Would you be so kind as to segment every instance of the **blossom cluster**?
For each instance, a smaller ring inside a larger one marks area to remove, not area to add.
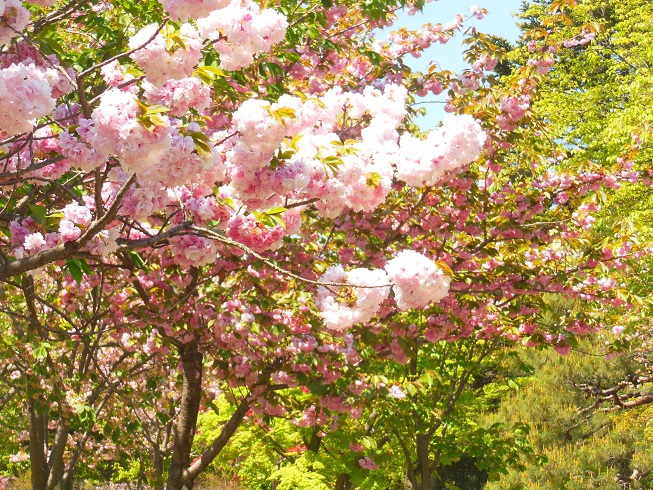
[[[317,305],[326,327],[338,331],[346,330],[355,324],[367,322],[379,313],[382,303],[389,297],[391,285],[397,307],[402,310],[426,307],[430,302],[438,303],[449,293],[450,279],[437,264],[423,254],[410,250],[405,250],[400,252],[381,269],[373,270],[358,268],[347,272],[339,265],[330,267],[320,279],[320,283],[332,283],[317,287]]]
[[[519,96],[503,97],[500,104],[502,114],[497,117],[497,124],[502,130],[509,131],[514,130],[518,121],[524,117],[531,104],[531,99],[529,95],[523,95]]]
[[[220,155],[215,149],[211,142],[207,142],[207,152],[200,154],[197,149],[193,135],[199,132],[199,126],[194,122],[184,128],[174,127],[169,129],[170,144],[165,146],[165,152],[160,158],[159,162],[140,175],[143,181],[155,189],[162,186],[172,187],[189,184],[189,176],[193,178],[195,184],[201,184],[205,183],[209,186],[224,179],[225,175],[225,169]]]
[[[303,199],[318,200],[315,204],[321,216],[335,218],[345,209],[368,212],[377,208],[386,199],[395,177],[412,186],[433,185],[449,172],[455,172],[479,156],[486,138],[485,132],[471,116],[447,117],[442,128],[432,132],[425,141],[405,135],[400,141],[397,129],[405,114],[405,88],[388,83],[383,90],[368,87],[361,93],[349,93],[333,88],[317,101],[302,102],[298,97],[282,96],[276,104],[255,100],[246,101],[233,116],[233,128],[241,137],[224,145],[234,196],[249,207],[262,209],[280,204],[289,199]],[[342,140],[337,123],[337,117],[347,117],[355,121],[367,117],[368,123],[359,126],[360,140]],[[276,151],[291,155],[273,166]],[[338,166],[332,170],[327,169],[329,161]]]
[[[178,80],[189,76],[193,71],[201,58],[202,41],[199,36],[197,30],[191,25],[187,23],[181,25],[179,31],[164,30],[157,33],[159,26],[155,24],[151,24],[143,28],[129,40],[129,48],[135,50],[130,57],[141,66],[146,74],[146,79],[157,87],[164,85],[168,80]]]
[[[147,103],[154,105],[163,105],[170,109],[169,114],[173,116],[180,117],[184,116],[192,106],[197,112],[202,113],[208,108],[211,102],[211,89],[198,78],[190,76],[177,80],[169,80],[160,87],[158,87],[146,81],[142,85]]]
[[[92,129],[92,120],[80,119],[79,124],[76,130],[77,135],[73,134],[67,129],[59,133],[59,150],[71,164],[84,170],[89,171],[99,166],[106,160],[106,156],[101,152],[93,148],[87,143],[89,135]]]
[[[211,194],[214,183],[223,182],[222,191],[233,204],[223,209],[217,220],[230,237],[259,253],[280,248],[284,236],[298,232],[302,213],[284,211],[285,226],[266,227],[251,213],[294,201],[312,200],[322,217],[336,217],[346,209],[368,212],[382,204],[390,191],[393,179],[399,178],[414,186],[432,185],[448,172],[457,170],[480,154],[486,134],[471,116],[448,117],[443,128],[435,131],[424,141],[399,137],[398,128],[405,115],[406,89],[390,83],[382,89],[367,87],[361,94],[332,89],[319,99],[303,100],[286,94],[273,104],[256,99],[248,99],[235,111],[229,128],[211,133],[196,123],[184,125],[173,116],[185,113],[192,103],[185,86],[198,88],[199,97],[209,101],[208,91],[198,79],[191,77],[167,82],[161,88],[145,81],[144,88],[148,102],[169,105],[175,114],[155,113],[157,123],[146,126],[147,107],[139,104],[132,91],[113,88],[104,93],[90,120],[80,118],[75,134],[65,130],[59,134],[60,150],[72,164],[87,170],[93,169],[109,157],[116,157],[123,171],[121,178],[114,170],[103,191],[103,202],[108,203],[131,173],[138,175],[138,188],[129,190],[123,199],[121,210],[135,220],[144,220],[171,205],[188,206],[187,198],[180,198],[178,186],[187,186],[192,175],[199,194],[193,200]],[[171,249],[182,265],[202,265],[216,260],[216,248],[201,239],[192,242],[186,238],[171,241]],[[340,132],[351,130],[340,126],[339,118],[349,118],[360,136],[355,140],[345,138]],[[67,221],[61,231],[66,241],[79,234]],[[117,81],[126,77],[118,65],[104,74]],[[203,138],[205,151],[197,151],[197,134]],[[424,157],[433,150],[429,145],[436,145],[436,152]]]
[[[30,216],[20,221],[14,220],[10,222],[9,229],[11,236],[11,243],[14,248],[13,255],[19,259],[52,248],[59,244],[77,240],[91,223],[93,216],[92,212],[93,206],[92,202],[87,198],[84,205],[74,203],[66,205],[62,211],[62,217],[57,231],[44,233],[40,224]],[[111,226],[101,231],[89,240],[82,250],[95,255],[107,255],[115,252],[118,247],[117,241],[120,236],[120,229],[115,226]]]
[[[206,39],[215,40],[214,47],[220,54],[220,64],[223,69],[230,70],[236,70],[249,65],[254,61],[254,56],[268,52],[273,44],[280,42],[284,39],[288,24],[285,16],[273,9],[260,9],[255,3],[248,3],[242,6],[240,2],[234,2],[226,7],[214,11],[206,17],[197,21],[198,27],[202,36]]]
[[[386,264],[385,269],[392,283],[395,300],[399,308],[403,310],[414,308],[422,308],[431,302],[438,302],[448,294],[450,279],[435,263],[420,253],[410,250],[404,250]]]
[[[28,25],[30,16],[29,12],[22,4],[21,0],[3,0],[0,4],[0,17],[3,19],[0,23],[0,45],[7,44],[21,32]]]
[[[596,34],[591,31],[583,31],[582,35],[563,41],[563,45],[568,48],[588,44],[596,38]]]
[[[390,190],[393,173],[393,157],[397,152],[398,133],[396,129],[405,114],[405,88],[388,84],[383,91],[369,87],[362,94],[344,92],[340,89],[329,90],[321,99],[302,101],[299,97],[283,96],[274,104],[257,100],[248,100],[233,115],[233,128],[241,137],[236,140],[231,140],[224,145],[234,196],[251,208],[262,208],[279,205],[287,199],[318,199],[316,205],[321,215],[335,217],[347,207],[359,211],[371,211],[382,203]],[[343,116],[358,119],[367,115],[371,118],[369,124],[361,130],[361,141],[348,140],[343,143],[338,133],[337,118]],[[274,162],[276,151],[288,156]],[[332,161],[333,168],[327,168]]]
[[[340,331],[348,329],[355,324],[369,321],[376,315],[382,302],[386,299],[390,291],[387,274],[382,270],[371,270],[363,268],[359,268],[346,272],[340,265],[329,268],[321,278],[319,282],[343,283],[352,284],[348,291],[339,290],[334,295],[334,289],[341,289],[337,286],[319,286],[317,294],[317,304],[327,328]]]
[[[131,173],[141,174],[160,161],[162,155],[168,150],[172,141],[169,128],[169,122],[167,116],[161,114],[161,124],[157,126],[151,131],[146,128],[137,117],[141,112],[132,94],[115,89],[107,90],[102,96],[100,104],[92,113],[93,125],[85,138],[89,145],[107,157],[112,156],[118,157],[123,168]]]
[[[397,166],[397,177],[412,186],[418,187],[435,185],[445,174],[459,172],[463,166],[473,161],[480,156],[487,136],[485,132],[474,118],[468,115],[448,116],[444,119],[442,127],[431,132],[425,140],[420,140],[410,135],[404,135],[401,140],[403,163]]]
[[[0,68],[0,133],[14,135],[31,131],[35,124],[35,120],[50,113],[55,109],[56,103],[52,93],[54,87],[59,81],[59,75],[56,70],[49,68],[41,68],[32,63],[21,62],[16,64],[12,64],[6,68]]]
[[[184,22],[191,18],[195,19],[208,16],[212,12],[224,8],[229,4],[229,0],[160,0],[164,9],[170,16],[174,20],[180,20]]]

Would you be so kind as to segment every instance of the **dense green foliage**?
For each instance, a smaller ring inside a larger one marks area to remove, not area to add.
[[[441,485],[453,485],[470,490],[482,488],[488,478],[495,479],[509,467],[522,465],[519,458],[532,453],[527,439],[528,425],[522,422],[506,424],[497,421],[490,424],[481,423],[482,415],[494,409],[502,398],[519,388],[511,378],[512,372],[504,369],[504,355],[497,345],[488,346],[486,342],[460,341],[456,343],[441,342],[420,348],[418,358],[406,365],[390,361],[380,362],[377,368],[379,388],[375,394],[368,397],[365,410],[359,419],[343,419],[336,429],[323,434],[318,428],[299,428],[280,418],[255,417],[235,437],[216,463],[215,471],[223,476],[237,473],[239,482],[247,488],[266,490],[274,483],[277,489],[299,490],[328,489],[340,478],[353,488],[376,490],[403,487],[406,471],[421,454],[417,445],[424,442],[426,433],[431,439],[432,472]],[[220,427],[220,414],[229,410],[223,400],[200,418],[200,434],[196,440],[199,447],[208,442]],[[401,381],[408,396],[404,399],[394,399],[385,387],[392,380]],[[379,468],[373,471],[364,470],[357,461],[370,454]],[[292,395],[300,399],[305,395],[298,391]]]
[[[591,489],[616,488],[639,489],[651,488],[653,463],[650,453],[653,410],[650,405],[650,302],[645,301],[643,306],[607,324],[606,332],[579,346],[579,351],[566,358],[557,358],[548,353],[531,354],[528,361],[534,365],[536,375],[524,380],[526,388],[513,398],[504,402],[494,418],[504,421],[527,421],[532,427],[529,439],[543,466],[526,464],[526,471],[513,471],[495,483],[488,485],[490,489]],[[567,13],[566,28],[551,30],[552,15],[544,9],[550,2],[530,6],[524,13],[525,26],[544,30],[560,39],[579,38],[591,32],[597,37],[586,44],[567,43],[558,53],[559,59],[542,89],[534,110],[548,121],[547,131],[556,150],[568,157],[562,165],[586,169],[597,166],[615,167],[627,159],[646,172],[652,171],[653,73],[653,19],[650,2],[637,0],[583,2]],[[588,239],[605,239],[624,227],[635,229],[642,243],[650,243],[653,236],[653,198],[649,185],[633,184],[602,195],[598,202],[604,206]],[[630,291],[644,298],[650,298],[653,288],[651,258],[645,255],[634,267],[624,269],[617,278]],[[624,351],[622,357],[608,362],[601,354],[607,344]],[[525,56],[529,49],[525,44],[514,56]],[[610,331],[614,327],[625,333],[615,336]]]
[[[528,438],[537,456],[525,464],[525,471],[510,471],[508,475],[485,487],[491,490],[546,489],[564,489],[573,490],[615,488],[646,489],[652,484],[653,457],[650,452],[653,406],[644,406],[625,413],[613,410],[601,411],[594,409],[594,400],[583,387],[590,386],[597,389],[607,389],[619,383],[638,367],[636,362],[627,355],[608,361],[601,356],[575,352],[566,357],[561,357],[549,352],[533,352],[526,354],[535,374],[521,379],[525,387],[505,402],[489,420],[529,423],[531,430]],[[583,348],[590,349],[603,340],[599,337],[583,344]]]
[[[547,132],[553,142],[561,144],[566,150],[568,164],[581,165],[587,164],[614,165],[618,158],[632,158],[644,165],[649,165],[652,155],[651,126],[653,122],[653,40],[653,20],[650,3],[644,0],[603,1],[581,1],[571,10],[566,11],[565,26],[558,19],[553,30],[549,27],[553,19],[547,8],[552,2],[536,3],[528,7],[523,15],[525,28],[546,30],[557,41],[582,38],[586,33],[596,37],[586,44],[562,46],[556,55],[557,60],[545,83],[540,89],[540,96],[533,109],[548,121]],[[518,54],[523,57],[528,51],[525,45]]]

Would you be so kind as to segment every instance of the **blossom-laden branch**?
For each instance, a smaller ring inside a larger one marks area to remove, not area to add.
[[[190,230],[198,232],[202,236],[215,240],[228,246],[237,248],[252,256],[266,264],[270,268],[283,275],[294,279],[301,282],[313,285],[328,287],[337,287],[376,288],[380,288],[392,286],[392,284],[366,285],[358,285],[341,282],[334,282],[308,279],[283,268],[261,254],[255,251],[249,247],[241,243],[231,239],[213,230],[196,226],[189,226]]]

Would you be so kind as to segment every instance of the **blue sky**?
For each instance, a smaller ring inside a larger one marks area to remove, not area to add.
[[[475,4],[488,10],[488,14],[484,19],[480,20],[473,18],[467,21],[465,25],[476,27],[479,31],[489,34],[499,35],[511,41],[515,41],[519,36],[519,31],[516,25],[518,19],[512,15],[519,10],[523,0],[478,0],[474,1],[448,0],[436,0],[426,5],[423,11],[412,16],[401,13],[397,22],[387,32],[403,27],[410,29],[418,29],[426,23],[446,23],[454,19],[455,15],[459,13],[467,15],[471,6]],[[457,72],[466,67],[462,57],[464,49],[462,43],[463,36],[461,33],[444,45],[437,44],[428,49],[420,58],[406,57],[405,62],[414,69],[424,70],[432,60],[437,62],[442,68]],[[418,122],[423,129],[433,128],[444,117],[443,104],[439,103],[425,104],[428,114]],[[443,101],[445,97],[426,97],[424,101]],[[385,34],[381,33],[378,38],[385,38]]]

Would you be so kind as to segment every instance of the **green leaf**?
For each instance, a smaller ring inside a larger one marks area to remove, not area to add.
[[[206,135],[200,131],[188,133],[192,138],[198,153],[201,155],[207,156],[212,154],[213,147],[210,141]]]
[[[92,270],[91,269],[85,260],[79,259],[74,259],[79,265],[82,271],[88,275],[92,274]]]
[[[335,178],[337,175],[338,168],[344,164],[341,158],[336,156],[328,156],[321,159],[322,163],[325,165],[328,175],[329,170]]]
[[[186,37],[178,33],[173,34],[168,36],[168,39],[171,43],[165,47],[170,51],[174,51],[176,47],[186,50],[188,49],[185,41]]]
[[[129,251],[129,255],[132,261],[136,267],[143,270],[148,271],[149,269],[140,254],[134,251]]]
[[[41,342],[33,351],[34,356],[37,360],[41,360],[47,357],[48,353],[52,348],[51,344],[47,342]]]
[[[447,263],[441,260],[440,260],[436,262],[436,265],[446,273],[449,277],[454,278],[455,278],[455,273]]]
[[[299,151],[298,150],[298,146],[297,146],[300,140],[302,139],[303,135],[299,133],[296,133],[292,138],[289,144],[287,145],[295,152]]]
[[[271,110],[269,111],[272,116],[279,121],[283,122],[284,118],[296,118],[296,112],[294,109],[286,107],[282,107],[277,109]]]
[[[147,131],[151,133],[155,131],[156,127],[160,126],[164,126],[166,125],[163,119],[157,115],[147,114],[137,115],[137,120],[144,126]]]
[[[156,105],[147,106],[146,114],[151,114],[164,113],[170,111],[171,109],[165,106],[154,104]]]
[[[360,439],[360,441],[361,445],[367,450],[372,450],[377,448],[377,444],[375,439],[369,436],[366,436]]]
[[[366,57],[367,57],[370,62],[371,62],[373,66],[378,67],[382,64],[381,63],[384,59],[383,55],[380,54],[375,51],[369,50],[361,50],[360,53]]]
[[[258,221],[268,227],[274,227],[279,226],[286,230],[286,225],[285,221],[282,216],[283,212],[286,211],[286,208],[280,207],[275,207],[265,212],[254,212],[252,213],[257,220]]]
[[[87,262],[81,259],[66,259],[66,263],[71,274],[75,280],[79,284],[83,277],[83,273],[90,275],[92,274],[92,270],[87,263]]]
[[[31,212],[33,217],[37,222],[42,223],[45,219],[47,215],[47,210],[45,206],[34,204],[29,204],[28,206]]]
[[[137,99],[134,100],[141,111],[141,114],[146,114],[148,109],[148,106]]]
[[[134,66],[129,66],[125,71],[126,74],[131,75],[137,78],[146,75],[143,71],[138,68]]]
[[[74,407],[77,414],[81,422],[86,423],[91,423],[95,422],[96,418],[96,414],[92,407],[84,403],[77,403]]]
[[[209,74],[213,77],[214,76],[223,76],[225,75],[224,71],[216,67],[212,66],[201,66],[197,68],[196,72],[202,72],[208,74]]]
[[[66,263],[70,273],[75,281],[79,284],[81,283],[83,277],[83,273],[81,267],[76,259],[66,259]]]
[[[278,64],[273,62],[262,62],[259,66],[259,71],[261,76],[265,77],[269,74],[276,78],[283,78],[285,75],[284,69]]]
[[[367,175],[366,184],[369,187],[375,188],[377,187],[381,184],[382,180],[382,175],[376,172],[373,172]]]
[[[272,215],[281,214],[286,211],[287,211],[287,208],[283,207],[275,207],[268,209],[266,212],[267,215]]]

